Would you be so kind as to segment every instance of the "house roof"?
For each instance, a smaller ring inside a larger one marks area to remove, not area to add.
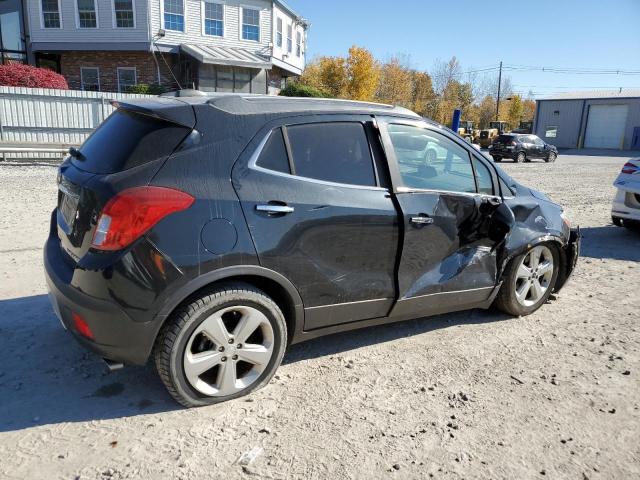
[[[301,16],[283,0],[274,0],[274,3],[287,12],[296,18],[299,19],[305,28],[308,26],[308,22]]]
[[[258,68],[271,68],[272,64],[268,58],[256,52],[253,52],[245,49],[232,47],[210,46],[199,44],[181,44],[180,49],[202,63],[209,64],[247,67]]]
[[[640,89],[634,88],[620,88],[622,89],[610,90],[584,91],[562,92],[564,93],[553,94],[536,99],[538,100],[571,100],[594,99],[623,98],[640,98]]]

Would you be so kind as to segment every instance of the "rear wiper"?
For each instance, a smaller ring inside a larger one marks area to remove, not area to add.
[[[73,157],[79,160],[85,160],[85,156],[81,153],[79,149],[75,147],[70,147],[69,150],[69,154]]]

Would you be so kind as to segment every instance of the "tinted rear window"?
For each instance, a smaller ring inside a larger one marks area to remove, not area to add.
[[[297,175],[310,178],[339,183],[368,186],[376,186],[376,181],[372,158],[368,142],[363,125],[359,123],[336,122],[291,126],[287,128],[293,158]]]
[[[80,148],[83,159],[72,158],[72,163],[80,169],[95,173],[112,173],[125,170],[162,158],[169,156],[188,134],[190,129],[148,116],[134,113],[119,109],[108,117],[83,144]]]
[[[517,138],[511,135],[500,135],[496,138],[495,142],[498,143],[510,143],[510,142],[515,140]]]

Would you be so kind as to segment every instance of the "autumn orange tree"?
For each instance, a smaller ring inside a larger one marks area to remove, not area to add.
[[[350,48],[348,57],[346,61],[346,73],[347,77],[346,88],[344,93],[344,97],[356,100],[369,101],[373,100],[379,83],[380,73],[380,68],[378,63],[370,52],[363,48],[354,45]]]
[[[457,58],[453,57],[447,61],[436,60],[430,73],[412,68],[407,56],[397,55],[384,62],[378,62],[369,50],[355,45],[350,48],[347,56],[320,57],[309,62],[299,81],[300,85],[313,87],[332,97],[386,103],[407,107],[419,114],[449,126],[454,109],[461,109],[463,120],[472,120],[476,128],[486,128],[496,115],[496,103],[497,77],[487,76],[480,78],[463,71]],[[533,120],[536,102],[519,97],[514,102],[501,101],[499,118],[517,124],[522,120]],[[506,98],[512,94],[510,79],[503,74],[501,86],[502,98]]]

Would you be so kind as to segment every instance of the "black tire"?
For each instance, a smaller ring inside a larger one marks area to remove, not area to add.
[[[519,152],[516,157],[515,162],[518,163],[522,163],[527,160],[526,154],[523,152]]]
[[[550,163],[552,163],[556,161],[557,155],[555,152],[550,152],[545,162]]]
[[[502,158],[499,156],[494,156],[492,157],[494,161],[495,162],[499,162],[497,163],[501,162]]]
[[[612,217],[612,223],[616,226],[621,227],[623,226],[623,222],[621,218],[617,217]]]
[[[508,314],[515,316],[526,316],[538,310],[548,299],[552,292],[558,276],[559,260],[559,252],[557,247],[551,243],[538,244],[543,245],[549,248],[552,253],[554,262],[554,269],[549,286],[543,296],[534,304],[527,307],[518,302],[515,292],[516,286],[516,272],[523,259],[535,245],[522,254],[512,259],[507,266],[503,275],[503,283],[493,305],[496,308]]]
[[[214,404],[244,396],[266,385],[271,379],[282,360],[287,343],[287,330],[284,317],[278,305],[262,291],[250,285],[242,283],[218,285],[198,297],[191,299],[178,308],[168,319],[158,335],[154,349],[155,362],[158,373],[168,391],[176,401],[186,407],[194,407]],[[215,311],[238,305],[249,306],[264,314],[273,330],[273,349],[267,367],[252,384],[233,394],[225,396],[212,396],[204,395],[193,387],[187,379],[184,369],[183,359],[187,345],[195,329]]]

